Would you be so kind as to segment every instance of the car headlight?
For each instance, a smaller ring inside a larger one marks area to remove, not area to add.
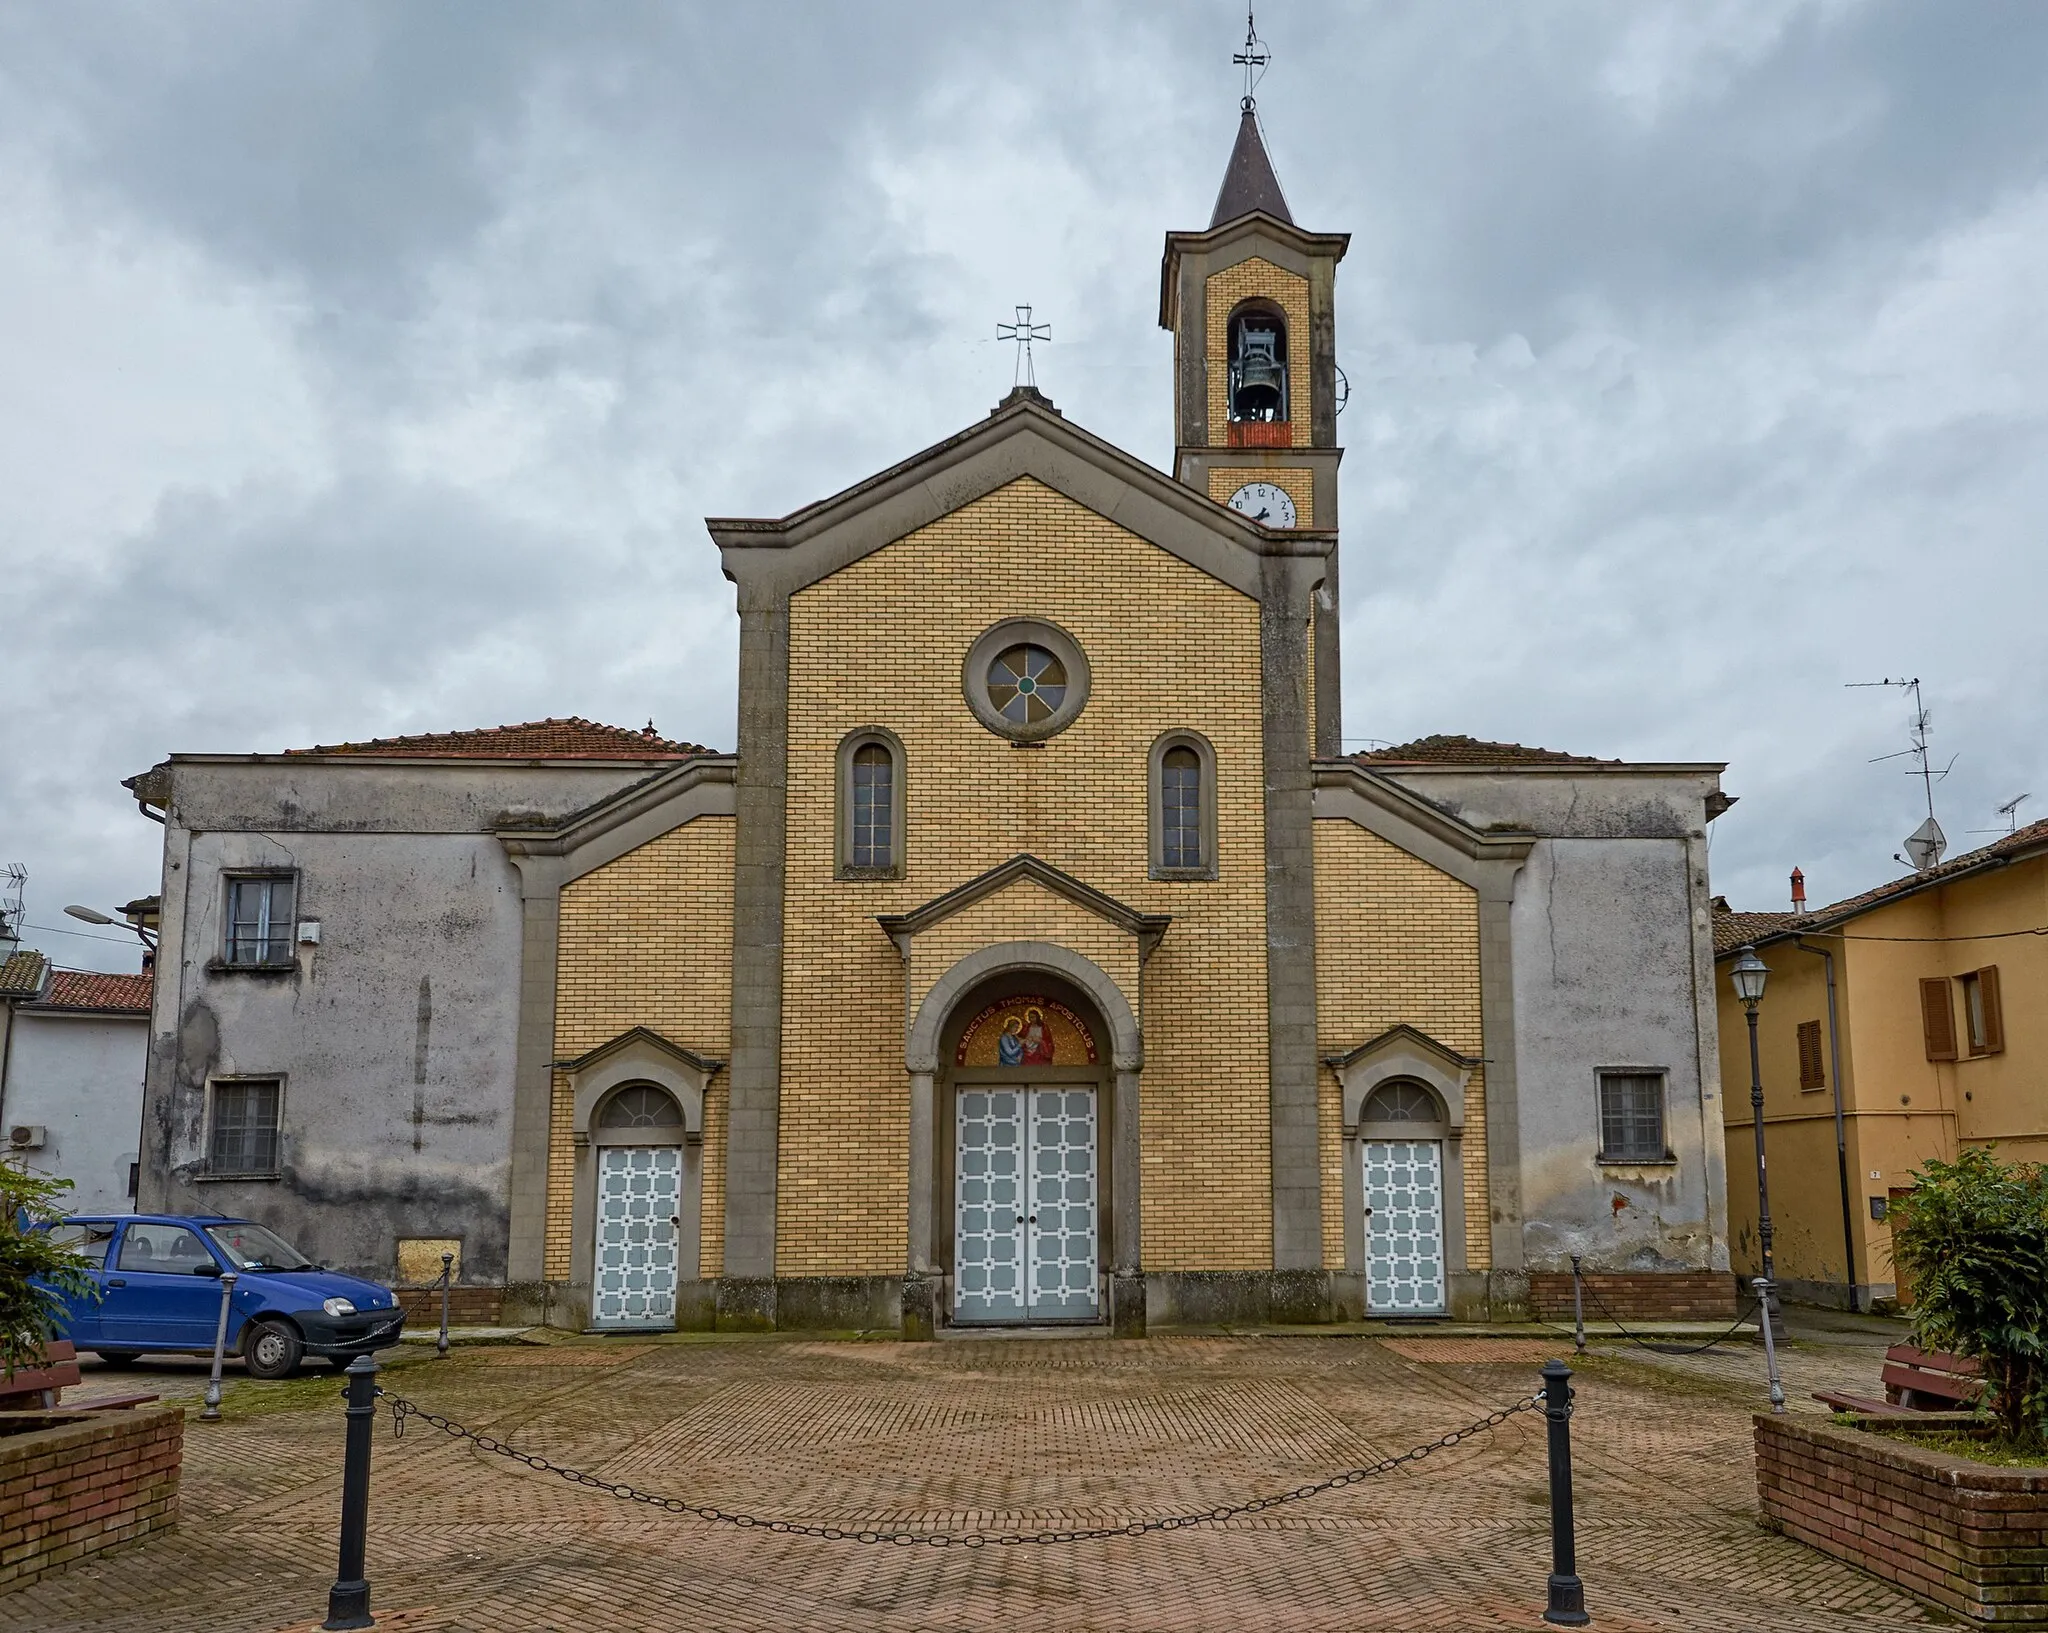
[[[326,1299],[321,1307],[329,1317],[347,1316],[356,1313],[356,1307],[349,1298],[336,1296]]]

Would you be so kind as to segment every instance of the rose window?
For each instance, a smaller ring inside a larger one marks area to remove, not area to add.
[[[1003,719],[1017,726],[1033,726],[1051,719],[1061,708],[1067,696],[1068,679],[1065,667],[1053,653],[1035,644],[1019,644],[1003,650],[990,664],[987,674],[988,700]]]

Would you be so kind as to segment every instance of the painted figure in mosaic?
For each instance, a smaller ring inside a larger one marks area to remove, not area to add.
[[[997,1049],[999,1066],[1010,1067],[1021,1065],[1026,1060],[1026,1046],[1021,1035],[1022,1024],[1018,1016],[1012,1015],[1005,1019]]]
[[[1045,1023],[1042,1010],[1034,1007],[1026,1010],[1022,1035],[1022,1062],[1027,1065],[1049,1065],[1053,1063],[1054,1053],[1051,1035]]]

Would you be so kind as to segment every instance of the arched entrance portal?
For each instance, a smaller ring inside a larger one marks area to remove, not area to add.
[[[1118,1331],[1142,1332],[1144,1317],[1139,1235],[1138,1102],[1142,1047],[1133,1006],[1100,966],[1056,943],[1014,942],[984,948],[956,962],[913,1007],[905,1048],[911,1089],[909,1271],[913,1282],[931,1290],[930,1319],[959,1325],[1113,1321]]]
[[[1102,1021],[1084,997],[1044,972],[1019,971],[982,986],[957,1005],[945,1031],[940,1114],[951,1126],[935,1144],[950,1157],[942,1254],[950,1263],[947,1305],[950,1320],[960,1325],[1098,1321],[1106,1309],[1103,1137],[1108,1118]]]

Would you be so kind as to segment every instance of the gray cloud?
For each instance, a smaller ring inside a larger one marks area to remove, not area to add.
[[[1025,299],[1056,324],[1040,378],[1075,419],[1161,465],[1169,458],[1168,344],[1153,324],[1160,233],[1205,222],[1233,129],[1235,7],[370,3],[237,4],[0,7],[1,354],[0,537],[14,591],[0,813],[44,924],[70,899],[110,903],[152,886],[155,837],[114,785],[169,750],[263,748],[575,712],[729,744],[733,703],[731,602],[699,518],[792,510],[979,417],[1010,379],[992,324]],[[1938,9],[1896,0],[1704,0],[1495,8],[1298,3],[1263,17],[1276,53],[1261,112],[1298,220],[1355,234],[1341,281],[1348,732],[1364,740],[1451,729],[1629,757],[1726,758],[1741,806],[1715,826],[1715,879],[1741,904],[1773,905],[1794,861],[1824,898],[1888,877],[1918,792],[1876,756],[1900,745],[1904,704],[1844,682],[1920,672],[1956,770],[1938,797],[1957,848],[2002,797],[2048,782],[2039,546],[2047,500],[2048,16],[2024,0]],[[121,963],[118,946],[51,939],[59,957]]]

